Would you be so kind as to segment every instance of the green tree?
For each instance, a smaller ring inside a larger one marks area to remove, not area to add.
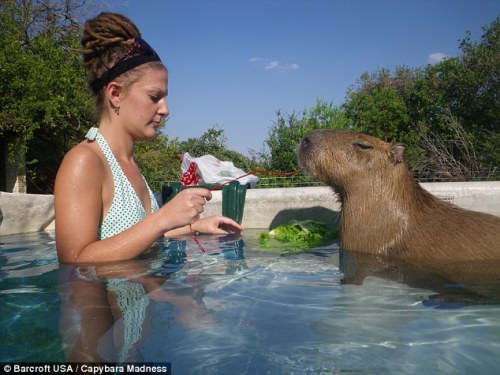
[[[198,157],[210,154],[222,161],[231,161],[236,167],[249,172],[254,166],[253,161],[245,156],[235,151],[228,148],[227,143],[227,139],[223,128],[222,130],[218,125],[215,125],[210,127],[207,131],[198,138],[188,138],[186,141],[180,142],[178,148],[182,153],[187,152],[194,157]]]
[[[421,97],[427,96],[430,102],[435,103],[428,112],[433,114],[427,118],[427,126],[442,139],[450,143],[456,141],[456,126],[449,125],[459,123],[464,136],[471,141],[475,151],[475,163],[477,170],[476,177],[484,177],[493,176],[500,162],[500,105],[500,19],[496,18],[488,27],[483,28],[483,34],[479,42],[472,42],[469,31],[460,44],[462,55],[455,58],[448,58],[438,64],[427,67],[425,80],[421,85]],[[456,147],[451,155],[471,170],[468,154],[462,152],[463,147]]]
[[[410,69],[403,66],[396,68],[394,74],[387,68],[380,69],[371,74],[363,73],[357,84],[349,88],[346,97],[346,101],[343,106],[354,130],[361,132],[389,141],[396,141],[410,144],[415,142],[418,138],[416,122],[414,115],[417,109],[413,96],[413,92],[416,79],[422,74],[420,69]]]
[[[69,6],[62,8],[57,6],[63,3],[76,5],[82,2],[61,1],[17,2],[13,0],[8,0],[0,3],[0,64],[1,68],[0,95],[0,136],[18,139],[17,145],[24,154],[27,166],[28,192],[51,192],[55,174],[62,156],[68,148],[83,138],[84,132],[93,122],[91,108],[92,98],[85,85],[85,74],[81,68],[77,54],[71,51],[71,47],[77,47],[79,36],[76,32],[78,25],[74,17]]]
[[[148,140],[137,144],[135,149],[136,159],[142,173],[153,191],[160,192],[163,184],[168,181],[175,181],[179,180],[181,175],[180,163],[180,154],[177,145],[177,139],[170,140],[168,136],[160,132],[154,140]],[[166,127],[164,123],[159,130],[160,131]]]
[[[354,129],[386,140],[406,143],[409,151],[406,158],[411,169],[418,174],[446,173],[452,179],[493,177],[500,161],[499,149],[500,139],[499,125],[500,111],[500,80],[498,68],[500,64],[500,23],[498,17],[489,27],[485,27],[483,36],[479,42],[472,42],[468,32],[460,44],[462,55],[458,57],[450,57],[437,64],[415,69],[397,67],[393,74],[387,69],[381,69],[372,74],[364,73],[356,85],[349,89],[346,102],[343,107]],[[436,171],[429,171],[432,166]]]
[[[343,110],[333,105],[333,103],[327,103],[318,99],[314,108],[308,110],[303,110],[301,117],[294,113],[290,115],[284,115],[279,111],[276,112],[277,119],[274,125],[269,132],[265,144],[268,150],[265,150],[260,153],[260,158],[268,170],[282,172],[288,172],[298,168],[296,151],[301,138],[309,131],[313,129],[326,128],[343,129],[348,127],[347,119]]]

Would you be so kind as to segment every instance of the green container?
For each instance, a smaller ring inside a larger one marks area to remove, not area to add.
[[[233,181],[222,187],[222,215],[230,218],[241,224],[243,216],[247,185],[240,185],[238,181]],[[164,204],[170,200],[178,193],[186,188],[197,187],[202,187],[210,189],[218,185],[188,186],[184,186],[179,182],[175,182],[167,186],[162,188],[162,200]]]
[[[240,224],[241,224],[243,216],[247,185],[242,185],[237,181],[233,181],[228,184],[222,187],[222,215],[231,218]]]

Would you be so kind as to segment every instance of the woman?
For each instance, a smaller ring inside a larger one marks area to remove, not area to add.
[[[243,229],[238,223],[226,217],[216,216],[200,219],[205,202],[211,199],[211,191],[201,188],[184,189],[167,204],[159,208],[134,159],[134,142],[154,138],[161,122],[169,113],[166,101],[168,90],[168,73],[155,51],[143,40],[137,27],[127,18],[122,15],[113,13],[101,13],[97,17],[86,22],[83,36],[81,40],[84,65],[89,75],[89,84],[95,94],[99,121],[98,128],[91,128],[85,140],[67,153],[56,176],[55,191],[56,242],[59,261],[66,263],[90,263],[132,259],[146,250],[161,236],[176,236],[194,231],[215,234],[238,232]]]

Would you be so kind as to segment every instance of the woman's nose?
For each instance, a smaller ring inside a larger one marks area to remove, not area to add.
[[[167,102],[165,97],[165,99],[163,99],[160,107],[158,111],[159,114],[163,117],[167,117],[169,114],[169,110]]]

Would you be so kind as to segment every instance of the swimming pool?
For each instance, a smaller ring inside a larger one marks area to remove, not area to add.
[[[189,236],[169,241],[139,259],[100,266],[77,267],[58,265],[53,234],[44,232],[0,237],[0,311],[1,339],[0,362],[55,362],[99,360],[114,362],[171,362],[173,374],[409,374],[433,373],[446,374],[495,374],[500,366],[500,304],[494,299],[471,300],[463,297],[458,284],[443,284],[441,291],[404,282],[412,272],[399,268],[389,267],[359,274],[360,266],[367,263],[360,257],[340,252],[335,242],[297,254],[285,255],[260,250],[257,238],[258,230],[246,230],[243,236],[198,236],[207,253],[203,254]]]

